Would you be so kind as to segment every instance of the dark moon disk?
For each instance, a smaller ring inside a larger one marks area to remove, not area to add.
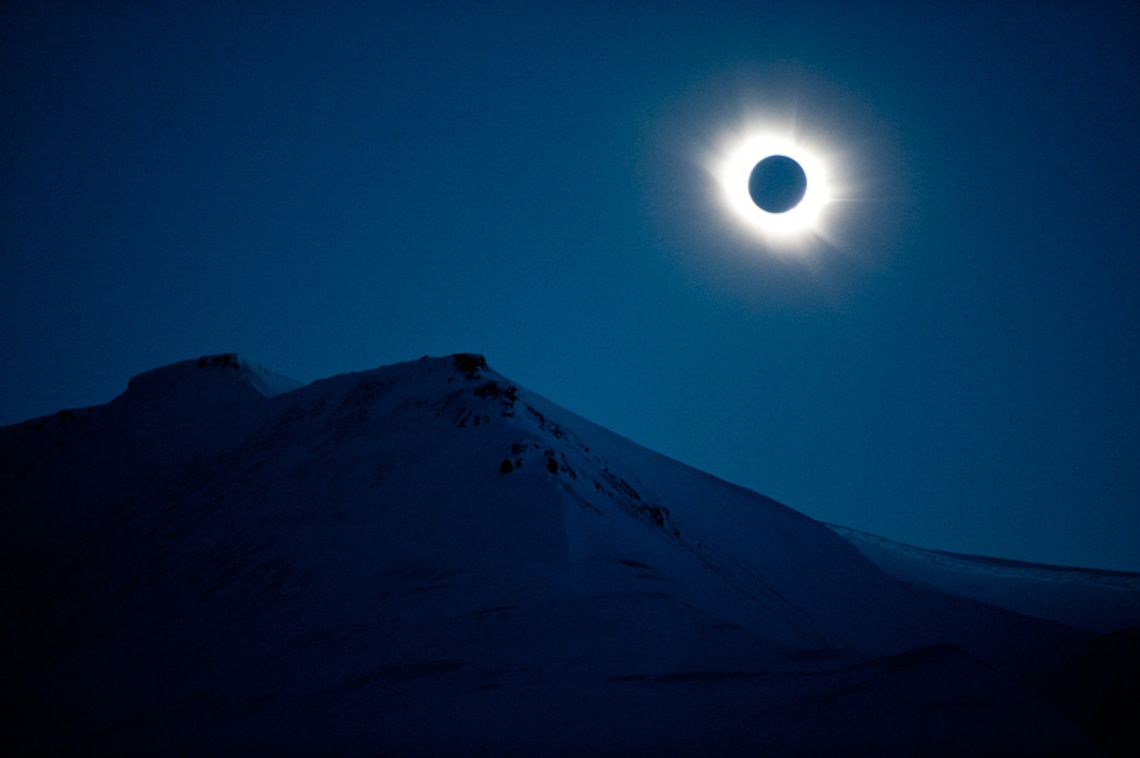
[[[763,210],[772,213],[784,213],[798,205],[806,193],[807,183],[806,174],[798,162],[786,156],[772,154],[757,163],[750,174],[748,186],[749,193],[755,204]]]

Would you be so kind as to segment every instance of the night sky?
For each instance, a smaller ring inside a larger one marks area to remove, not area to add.
[[[554,4],[384,3],[16,3],[0,4],[0,424],[111,399],[139,371],[201,354],[236,350],[303,381],[433,354],[482,351],[494,368],[565,407],[663,453],[779,499],[806,514],[927,547],[1067,564],[1140,571],[1140,11],[1131,3],[897,3],[626,3]],[[708,174],[708,155],[755,116],[785,122],[827,149],[845,183],[822,237],[789,254],[745,233],[725,214]]]

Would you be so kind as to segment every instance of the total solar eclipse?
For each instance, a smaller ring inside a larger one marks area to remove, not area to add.
[[[753,124],[726,134],[717,145],[706,153],[705,164],[719,190],[715,195],[721,208],[740,230],[752,235],[771,253],[807,253],[828,236],[827,217],[837,196],[836,174],[829,161],[833,154],[826,146],[798,135],[794,129],[773,125]]]
[[[748,189],[749,195],[756,206],[769,213],[785,213],[796,207],[803,199],[807,190],[807,176],[802,166],[796,160],[784,155],[771,155],[761,160],[753,167],[748,180]]]

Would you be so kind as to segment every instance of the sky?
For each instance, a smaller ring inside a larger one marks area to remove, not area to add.
[[[15,1],[0,8],[0,424],[112,399],[136,372],[202,354],[236,350],[303,382],[429,355],[481,351],[496,370],[573,411],[662,453],[778,499],[810,516],[926,547],[1062,564],[1140,571],[1140,41],[1140,10],[1126,2],[1038,3],[564,3],[39,3]],[[821,150],[841,187],[819,232],[789,252],[740,228],[710,177],[710,160],[758,121],[779,123]]]

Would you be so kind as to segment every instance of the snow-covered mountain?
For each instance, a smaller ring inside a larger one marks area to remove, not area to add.
[[[829,749],[881,755],[979,752],[1096,754],[1118,721],[1105,723],[1104,686],[1082,688],[1091,638],[1140,607],[1136,576],[1098,602],[1096,623],[1079,624],[1080,591],[1064,581],[1054,603],[1018,603],[1015,591],[974,591],[899,568],[868,547],[870,537],[830,528],[774,501],[658,455],[556,406],[491,370],[480,355],[458,354],[325,379],[302,387],[235,355],[209,356],[146,372],[108,405],[57,414],[0,429],[0,539],[6,712],[14,716],[16,743],[32,751],[412,753],[550,752],[813,754]],[[1135,646],[1127,636],[1111,647],[1113,661]]]

